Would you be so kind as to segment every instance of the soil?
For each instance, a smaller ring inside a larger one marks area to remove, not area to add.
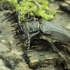
[[[2,6],[1,4],[0,8],[1,12],[0,10],[0,70],[70,70],[70,55],[69,57],[68,53],[63,46],[62,47],[59,42],[59,45],[57,47],[59,48],[60,52],[64,55],[67,60],[67,62],[65,61],[56,53],[54,51],[48,43],[48,42],[44,45],[42,44],[43,42],[39,45],[34,46],[33,49],[27,50],[28,49],[24,49],[23,42],[22,44],[19,38],[21,38],[20,37],[16,35],[16,27],[17,23],[12,21],[9,21],[7,18],[5,21],[1,22],[1,21],[8,16],[5,16],[9,13],[11,13],[11,11],[6,8],[7,9],[3,8],[5,9],[2,9],[3,4]],[[69,30],[70,30],[70,14],[68,13],[69,12],[61,9],[60,10],[61,4],[62,3],[58,1],[54,1],[56,2],[50,4],[50,7],[53,9],[59,10],[58,11],[53,20],[50,21],[54,23],[62,26]],[[70,50],[69,46],[65,45],[64,46],[66,47]],[[61,2],[64,3],[64,1]],[[13,18],[12,20],[14,20]],[[18,38],[16,38],[17,36]],[[57,43],[56,44],[57,46]]]

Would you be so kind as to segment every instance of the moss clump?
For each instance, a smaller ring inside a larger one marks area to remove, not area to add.
[[[53,19],[56,12],[56,11],[49,8],[49,1],[47,0],[20,0],[20,3],[18,4],[17,0],[2,0],[3,2],[7,2],[7,1],[12,5],[14,10],[16,11],[20,11],[21,16],[21,20],[24,20],[25,19],[25,15],[28,13],[32,16],[36,16],[34,15],[39,16],[47,20]]]

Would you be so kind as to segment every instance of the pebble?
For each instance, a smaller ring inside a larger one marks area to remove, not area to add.
[[[5,43],[6,42],[3,38],[2,42]]]
[[[60,4],[60,8],[61,7],[65,10],[70,11],[70,1],[65,1],[65,2]]]
[[[0,70],[12,70],[8,68],[4,65],[6,64],[4,62],[1,58],[0,60]]]
[[[0,38],[4,36],[0,35]]]
[[[23,61],[18,63],[14,70],[31,70],[33,69],[30,69],[28,65],[26,64],[24,60]]]
[[[9,48],[5,45],[1,43],[0,44],[0,52],[5,52],[9,51]]]
[[[55,67],[52,65],[47,65],[49,66],[38,69],[39,70],[55,70]]]
[[[46,66],[48,64],[55,63],[58,58],[58,55],[56,53],[44,52],[40,51],[42,52],[33,51],[29,51],[31,52],[28,52],[27,56],[29,57],[29,65],[30,67],[34,67],[39,64],[42,66]]]
[[[62,3],[61,6],[64,7],[68,7],[68,4],[66,3]]]
[[[65,0],[65,3],[70,4],[70,0]]]
[[[54,3],[55,4],[50,4],[50,8],[54,10],[55,10],[59,9],[59,5]]]

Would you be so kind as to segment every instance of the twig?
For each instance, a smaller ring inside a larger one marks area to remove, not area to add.
[[[58,56],[59,54],[67,63],[67,60],[64,56],[56,47],[51,41],[49,41],[53,49],[57,54],[58,52]]]
[[[32,1],[40,8],[40,4],[35,0]]]

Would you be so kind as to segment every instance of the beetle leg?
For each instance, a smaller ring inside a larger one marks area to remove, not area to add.
[[[20,27],[21,30],[22,31],[24,31],[22,32],[26,35],[27,39],[26,37],[27,41],[27,49],[30,49],[30,33],[28,31],[26,24],[24,23],[22,28]],[[20,22],[19,20],[18,23],[19,27],[21,25],[19,24]],[[18,19],[20,19],[19,16]]]
[[[54,51],[60,55],[66,62],[67,60],[64,56],[56,47],[51,41],[49,41]]]
[[[26,27],[26,31],[27,39],[27,45],[28,49],[27,47],[28,51],[30,48],[30,35],[28,31],[27,32],[27,28]]]
[[[28,37],[28,48],[26,49],[30,49],[30,39],[34,36],[40,33],[38,32],[40,31],[37,32],[30,35],[31,34],[27,33]]]
[[[23,33],[23,28],[21,24],[21,21],[20,16],[21,16],[19,11],[16,12],[17,16],[17,24],[19,28],[20,33],[22,31]]]
[[[27,44],[28,48],[27,48],[29,51],[30,47],[30,36],[28,32],[27,36],[28,34],[28,39]]]
[[[40,31],[37,32],[32,34],[31,33],[30,38],[31,38],[38,34],[39,34]]]
[[[27,28],[25,24],[24,27],[25,32],[24,30],[24,32],[27,36],[27,45],[28,49],[27,47],[28,51],[30,48],[30,41],[31,37],[30,39],[30,33],[29,33]]]
[[[38,34],[39,34],[39,30],[38,32],[31,34],[30,35],[27,31],[28,41],[28,46],[27,44],[28,48],[26,49],[30,49],[30,39],[34,36]]]

